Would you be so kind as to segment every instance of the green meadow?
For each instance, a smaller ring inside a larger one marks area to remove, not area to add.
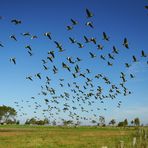
[[[124,147],[128,148],[132,147],[133,141],[133,137],[137,137],[137,143],[139,139],[139,137],[135,134],[137,133],[137,129],[133,127],[120,128],[116,127],[58,127],[44,126],[40,126],[8,125],[1,125],[0,128],[0,148],[103,148],[101,147],[105,146],[108,148],[113,148],[120,147],[123,143]]]

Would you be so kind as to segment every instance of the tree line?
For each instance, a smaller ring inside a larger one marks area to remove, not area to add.
[[[131,121],[130,122],[126,119],[124,119],[124,120],[117,123],[115,119],[113,119],[107,124],[109,125],[107,125],[105,121],[105,117],[103,116],[99,116],[98,123],[96,120],[92,120],[91,124],[96,126],[116,126],[120,127],[133,126],[140,126],[140,119],[137,117],[135,118]],[[2,105],[4,106],[0,106],[0,124],[18,124],[20,123],[19,120],[16,120],[17,113],[15,109],[9,106]],[[57,125],[56,121],[52,121],[52,123],[50,123],[50,121],[46,118],[42,120],[41,119],[37,120],[36,118],[30,118],[32,119],[27,119],[25,122],[26,125],[46,125],[53,124],[51,125],[55,126]],[[82,124],[80,123],[82,122],[78,121],[75,123],[71,120],[64,120],[63,118],[62,123],[62,125],[65,126],[78,126]]]

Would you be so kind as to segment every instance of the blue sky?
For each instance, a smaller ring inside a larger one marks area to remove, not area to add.
[[[84,81],[80,79],[74,80],[67,70],[61,70],[56,76],[52,72],[52,63],[48,62],[49,71],[44,71],[42,65],[41,59],[46,58],[48,50],[55,50],[56,58],[54,63],[60,70],[62,61],[66,62],[66,57],[72,56],[74,60],[77,56],[84,60],[78,65],[82,68],[82,72],[88,67],[92,72],[89,77],[91,78],[95,73],[102,73],[108,77],[114,83],[119,83],[120,79],[120,71],[126,72],[128,81],[126,85],[132,92],[132,94],[125,97],[122,95],[113,100],[106,100],[103,105],[95,103],[91,107],[86,105],[85,108],[89,110],[94,109],[94,111],[85,115],[91,118],[93,113],[105,116],[107,121],[113,118],[120,120],[127,118],[130,120],[138,116],[142,121],[144,123],[148,123],[148,94],[147,90],[148,84],[148,71],[147,58],[141,58],[141,50],[143,50],[147,53],[148,46],[147,42],[148,28],[148,11],[143,7],[148,4],[145,0],[114,0],[110,1],[106,0],[93,0],[93,2],[89,0],[82,1],[78,0],[73,1],[65,0],[44,0],[40,1],[30,0],[32,1],[18,0],[1,0],[0,11],[0,16],[4,16],[0,23],[0,42],[4,44],[4,48],[0,48],[0,83],[0,105],[4,104],[16,107],[13,102],[17,101],[24,107],[22,111],[28,113],[28,115],[23,117],[18,117],[22,121],[29,117],[34,116],[33,111],[34,101],[29,98],[35,95],[37,103],[41,104],[43,109],[47,107],[43,100],[44,96],[37,96],[41,89],[41,85],[45,82],[45,76],[48,75],[52,80],[51,84],[56,89],[58,93],[65,91],[69,91],[67,87],[61,89],[58,84],[59,80],[58,79],[62,77],[68,82],[72,83],[74,81],[81,85]],[[99,52],[93,44],[84,44],[85,48],[80,49],[75,45],[71,45],[68,40],[68,37],[73,37],[78,41],[84,43],[83,36],[85,35],[91,37],[96,37],[98,43],[104,44],[104,50]],[[119,50],[119,55],[115,56],[115,59],[113,67],[108,67],[106,63],[99,58],[100,54],[105,54],[110,53],[114,44]],[[58,53],[54,43],[43,36],[44,32],[51,32],[53,40],[61,42],[63,47],[66,51],[62,53]],[[93,12],[94,16],[91,20],[94,25],[94,29],[89,28],[85,24],[87,20],[85,12],[86,7]],[[36,78],[35,77],[33,82],[26,80],[26,76],[33,75],[40,72],[43,78],[41,81]],[[71,24],[70,20],[71,18],[75,19],[79,22],[72,31],[67,31],[66,26]],[[33,35],[37,35],[38,39],[31,40],[30,38],[23,37],[19,34],[25,32],[29,32]],[[29,45],[33,48],[33,57],[29,56],[24,46]],[[109,42],[102,41],[102,32],[106,32],[110,38]],[[13,25],[10,21],[15,18],[22,21],[22,25]],[[125,37],[129,40],[129,49],[124,48],[122,45]],[[94,85],[101,85],[106,92],[107,86],[101,82],[93,81]],[[91,60],[88,52],[90,51],[96,54],[97,58]],[[14,33],[19,41],[16,42],[8,37]],[[15,56],[17,64],[13,65],[8,59]],[[125,61],[132,64],[131,69],[126,69],[124,65]],[[132,63],[132,57],[134,54],[137,58],[139,63]],[[122,100],[122,104],[120,110],[116,106],[119,100]],[[130,73],[131,73],[137,76],[132,80],[128,77]],[[59,116],[67,118],[67,115],[61,112]],[[98,112],[95,110],[98,106],[102,109]],[[28,108],[27,99],[32,107]],[[77,114],[83,115],[79,109]],[[107,111],[102,110],[104,107],[108,108]],[[68,103],[73,106],[70,100]],[[41,117],[40,113],[36,114]],[[58,108],[62,108],[61,104]],[[74,104],[76,107],[78,104]]]

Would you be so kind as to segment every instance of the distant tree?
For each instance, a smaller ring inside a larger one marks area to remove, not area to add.
[[[122,122],[124,122],[124,126],[128,126],[128,120],[126,119]]]
[[[29,121],[29,124],[36,124],[36,119],[35,118],[31,118]]]
[[[82,122],[78,121],[75,123],[75,126],[79,126],[81,123]]]
[[[53,126],[57,126],[55,125],[57,124],[55,120],[53,120],[52,123]]]
[[[124,122],[119,122],[118,125],[119,127],[123,127],[124,126]]]
[[[26,124],[31,124],[36,125],[34,124],[38,125],[42,125],[49,124],[49,122],[47,118],[46,118],[43,120],[37,120],[34,118],[30,118],[32,119],[27,119],[25,123]]]
[[[66,120],[68,121],[64,120],[63,123],[64,126],[72,125],[73,123],[73,121],[71,120]]]
[[[112,119],[109,123],[109,124],[114,126],[116,123],[115,119]]]
[[[105,117],[101,116],[99,116],[99,124],[97,125],[101,126],[105,126]]]
[[[49,121],[46,117],[44,120],[44,124],[49,124]]]
[[[125,120],[118,123],[119,128],[120,127],[123,127],[128,126],[128,120],[126,118]]]
[[[45,125],[44,120],[39,120],[35,122],[35,124],[40,125],[44,125],[44,123]]]
[[[20,122],[19,119],[18,121],[17,119],[16,124],[18,124],[19,126]]]
[[[29,120],[28,118],[25,122],[25,124],[29,124]]]
[[[92,120],[91,122],[92,124],[96,124],[98,122],[96,120]]]
[[[140,126],[140,119],[139,118],[135,118],[134,121],[135,126]]]
[[[14,122],[14,124],[16,120],[15,119],[15,118],[17,114],[16,110],[13,108],[8,106],[2,105],[4,106],[0,106],[0,122],[4,122],[5,123],[10,122],[8,123],[12,122],[10,123]]]
[[[134,123],[133,119],[131,122],[131,125],[135,124]]]

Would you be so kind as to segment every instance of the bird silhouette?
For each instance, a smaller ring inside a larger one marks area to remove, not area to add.
[[[23,22],[20,20],[14,19],[10,21],[16,25],[21,24]]]
[[[44,36],[48,37],[51,41],[52,37],[51,39],[51,33],[50,32],[46,32],[45,34],[44,32]]]
[[[14,57],[12,58],[10,58],[10,62],[13,62],[13,64],[16,64],[16,58]]]
[[[79,22],[73,19],[71,19],[71,21],[73,25],[77,25],[78,23]]]
[[[88,19],[89,18],[93,17],[93,13],[91,12],[89,11],[91,10],[86,9],[86,14]]]
[[[128,42],[127,38],[124,38],[123,46],[126,46],[124,47],[129,48]]]
[[[11,36],[9,37],[15,41],[17,41],[16,37],[14,36],[16,35],[10,35]]]

